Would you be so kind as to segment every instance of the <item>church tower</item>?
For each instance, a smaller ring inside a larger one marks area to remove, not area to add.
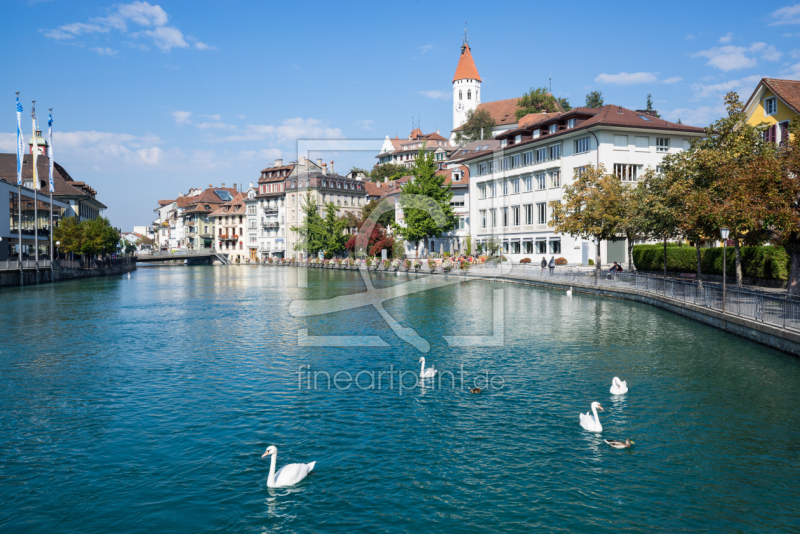
[[[467,121],[467,113],[471,110],[475,110],[480,102],[480,93],[481,79],[473,60],[465,31],[464,41],[461,47],[461,54],[453,80],[453,129],[457,128],[462,125]]]

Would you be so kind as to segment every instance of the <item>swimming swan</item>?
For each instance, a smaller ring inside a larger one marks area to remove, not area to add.
[[[269,446],[261,458],[272,455],[267,487],[283,487],[295,485],[307,477],[309,473],[313,470],[316,462],[306,463],[298,463],[288,464],[284,466],[275,473],[277,454],[277,448],[274,446]]]
[[[425,369],[425,358],[421,357],[419,361],[421,364],[420,378],[433,378],[437,371],[432,367]]]
[[[612,385],[610,389],[610,393],[614,395],[620,395],[624,394],[628,392],[626,381],[621,381],[618,377],[614,377],[612,381]]]
[[[598,407],[602,411],[604,411],[601,405],[597,402],[592,402],[591,407],[593,415],[589,411],[585,414],[581,413],[579,414],[580,418],[580,423],[583,428],[589,431],[598,433],[602,432],[602,425],[599,420],[597,412]]]

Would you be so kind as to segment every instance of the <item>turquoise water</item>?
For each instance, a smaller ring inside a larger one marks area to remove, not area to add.
[[[373,307],[308,318],[292,318],[287,311],[292,300],[355,294],[366,287],[357,272],[311,270],[308,289],[298,288],[295,268],[235,267],[142,267],[130,278],[106,278],[0,291],[0,407],[0,532],[479,532],[797,531],[800,524],[800,360],[643,304],[515,285],[473,281],[386,301],[385,308],[403,327],[411,327],[432,344],[427,359],[442,371],[462,372],[467,383],[483,372],[494,378],[496,387],[475,396],[446,380],[421,387],[329,388],[321,378],[316,389],[298,379],[300,365],[313,372],[418,371],[419,351],[398,339]],[[269,464],[260,456],[271,443],[279,447],[278,464],[317,461],[315,472],[297,487],[273,490],[265,487]],[[442,336],[492,335],[492,289],[502,289],[506,313],[502,347],[450,348]],[[298,347],[298,328],[312,336],[379,335],[390,347]],[[595,400],[602,404],[603,437],[583,431],[577,418]],[[614,399],[608,392],[614,375],[628,381],[630,393]],[[633,438],[635,448],[618,451],[608,447],[601,438]],[[408,281],[408,276],[372,275],[377,287]]]

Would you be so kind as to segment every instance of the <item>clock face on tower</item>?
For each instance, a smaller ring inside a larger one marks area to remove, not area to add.
[[[456,110],[460,112],[464,110],[464,104],[461,102],[459,102],[456,106]]]

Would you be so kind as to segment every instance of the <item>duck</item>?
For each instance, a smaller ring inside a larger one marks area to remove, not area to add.
[[[272,456],[271,461],[269,474],[266,486],[274,488],[292,486],[297,484],[307,477],[315,467],[316,461],[309,463],[298,463],[288,464],[284,466],[276,472],[277,448],[273,445],[268,447],[262,457]]]
[[[572,286],[570,286],[570,288],[566,291],[566,295],[569,297],[572,297]]]
[[[626,381],[621,381],[616,375],[612,380],[612,385],[609,392],[613,395],[621,395],[627,393],[628,389]]]
[[[629,439],[625,439],[624,441],[620,440],[607,440],[603,440],[613,448],[618,449],[630,448],[635,442]]]
[[[597,409],[604,411],[599,402],[592,402],[591,407],[593,414],[590,411],[585,414],[581,413],[579,414],[580,420],[580,425],[586,430],[599,433],[602,432],[602,425],[599,420]]]
[[[433,367],[426,369],[425,366],[425,358],[421,357],[419,361],[421,364],[420,378],[433,378],[437,372]]]
[[[475,394],[480,394],[482,390],[481,389],[481,388],[476,387],[470,389],[470,393]]]

